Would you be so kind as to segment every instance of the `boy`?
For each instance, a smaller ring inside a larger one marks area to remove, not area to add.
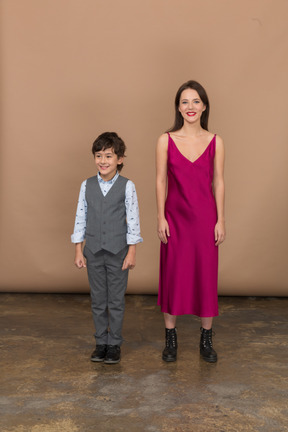
[[[76,215],[74,230],[71,240],[75,245],[75,265],[80,269],[87,266],[88,277],[90,289],[92,313],[95,329],[96,348],[91,355],[91,361],[112,364],[119,363],[121,357],[122,331],[125,303],[125,292],[127,287],[128,271],[134,268],[136,263],[136,244],[143,241],[140,235],[140,229],[138,203],[134,183],[118,174],[123,168],[126,146],[122,139],[114,132],[104,132],[93,142],[92,151],[98,174],[84,181],[81,186]],[[82,253],[82,245],[85,238],[86,240],[85,246]]]

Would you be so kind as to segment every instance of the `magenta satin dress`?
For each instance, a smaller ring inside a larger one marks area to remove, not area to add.
[[[193,162],[187,159],[178,149],[172,138],[168,135],[168,156],[167,163],[168,191],[165,206],[165,213],[170,229],[170,236],[167,244],[161,243],[160,258],[160,269],[158,303],[162,311],[174,315],[191,314],[203,317],[212,317],[218,315],[218,300],[217,289],[218,267],[218,248],[215,244],[214,237],[214,230],[217,219],[217,210],[212,188],[216,139],[215,135],[203,153]]]

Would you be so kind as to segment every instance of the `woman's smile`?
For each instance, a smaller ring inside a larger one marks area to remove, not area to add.
[[[179,106],[178,108],[184,119],[186,116],[186,120],[190,119],[194,121],[194,116],[195,117],[197,117],[195,120],[201,118],[202,113],[206,108],[203,102],[199,96],[198,92],[193,89],[187,89],[182,92],[180,101]]]

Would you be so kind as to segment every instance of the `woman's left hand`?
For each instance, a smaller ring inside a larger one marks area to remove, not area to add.
[[[217,246],[221,244],[225,239],[226,235],[225,228],[225,222],[223,221],[218,221],[215,226],[214,235],[215,233],[215,246]]]

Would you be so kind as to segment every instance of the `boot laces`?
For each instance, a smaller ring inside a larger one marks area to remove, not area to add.
[[[213,348],[212,338],[212,334],[214,337],[215,333],[212,329],[207,331],[208,330],[203,329],[202,332],[203,340],[203,344],[206,348],[207,347]]]
[[[172,331],[168,332],[168,334],[166,340],[166,347],[169,348],[169,347],[176,348],[177,343],[176,342],[176,330],[172,329]]]
[[[171,344],[174,349],[176,346],[176,337],[175,333],[172,333],[170,337]]]

